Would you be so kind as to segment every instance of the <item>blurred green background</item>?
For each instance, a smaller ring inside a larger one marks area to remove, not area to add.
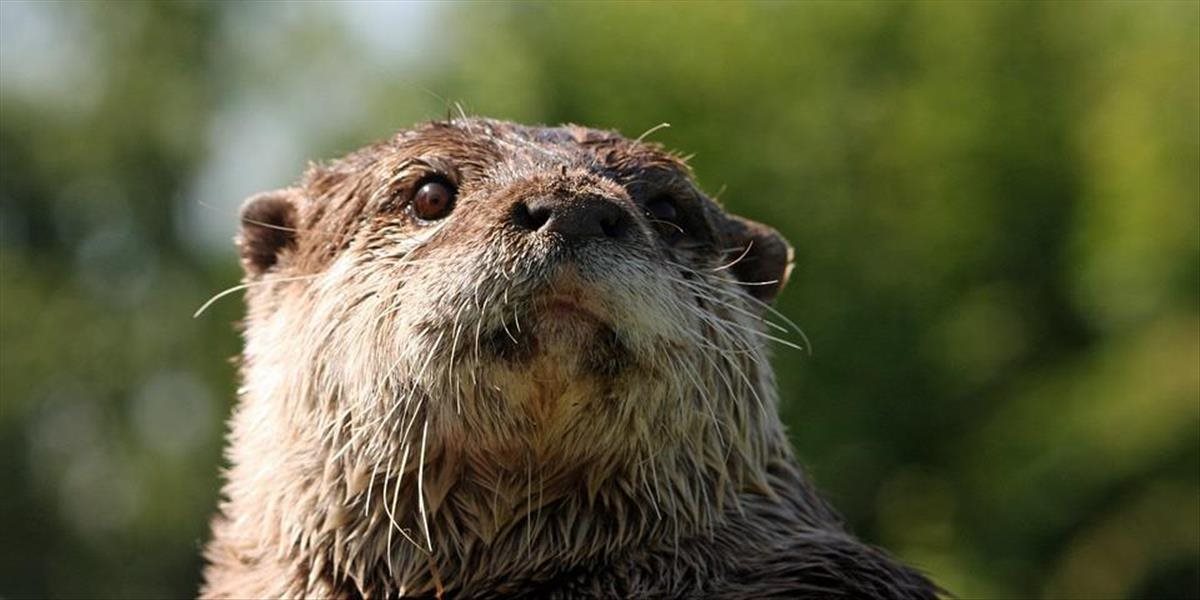
[[[184,597],[198,589],[201,545],[216,502],[223,425],[233,397],[239,299],[223,300],[197,320],[190,315],[206,298],[240,279],[230,242],[243,197],[292,182],[310,159],[331,158],[420,120],[443,117],[460,101],[468,112],[530,122],[575,122],[638,134],[665,121],[652,138],[688,154],[703,186],[737,211],[777,226],[796,247],[797,267],[780,305],[812,338],[813,355],[777,348],[786,422],[802,460],[860,536],[891,549],[964,598],[1198,597],[1200,591],[1200,4],[1194,2],[936,3],[460,4],[13,3],[0,3],[0,469],[0,597]]]

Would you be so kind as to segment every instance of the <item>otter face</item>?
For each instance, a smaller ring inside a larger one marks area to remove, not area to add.
[[[775,416],[759,316],[785,283],[790,266],[790,248],[774,229],[728,214],[698,189],[682,160],[652,145],[581,127],[533,128],[478,118],[423,125],[310,172],[300,186],[251,198],[244,207],[239,247],[249,283],[246,361],[248,395],[272,405],[312,432],[289,433],[350,461],[350,472],[403,471],[416,454],[486,471],[524,471],[529,461],[565,473],[585,464],[625,468],[669,445],[703,444],[696,458],[712,469],[725,469],[734,454],[757,454]],[[453,461],[456,454],[470,454],[471,461]]]

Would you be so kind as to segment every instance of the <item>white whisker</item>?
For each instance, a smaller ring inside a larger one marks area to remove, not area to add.
[[[310,279],[321,276],[321,273],[301,276],[272,278],[236,285],[220,292],[213,296],[198,308],[193,315],[193,318],[197,318],[218,300],[233,293],[254,287],[274,283],[280,283]]]

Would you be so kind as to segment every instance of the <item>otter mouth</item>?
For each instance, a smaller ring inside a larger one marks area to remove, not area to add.
[[[536,310],[542,321],[556,321],[576,322],[600,326],[607,326],[607,321],[599,316],[593,308],[588,307],[579,295],[570,293],[552,292],[539,302],[535,302]]]
[[[555,296],[544,302],[544,309],[547,316],[562,318],[579,318],[592,321],[599,321],[599,319],[590,311],[582,307],[571,297]]]
[[[614,322],[600,299],[600,290],[584,281],[574,269],[563,269],[528,296],[526,316],[531,326],[531,334],[539,346],[553,351],[552,346],[558,346],[558,350],[570,350],[574,347],[591,345],[598,334],[615,335]]]
[[[523,367],[535,361],[549,359],[568,367],[573,364],[585,373],[610,375],[633,360],[613,321],[597,298],[597,291],[575,278],[568,276],[553,279],[532,292],[522,304],[526,308],[482,336],[482,349],[496,359],[517,367]]]

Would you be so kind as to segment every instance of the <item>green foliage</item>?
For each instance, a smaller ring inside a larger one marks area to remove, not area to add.
[[[185,596],[196,590],[201,540],[216,499],[221,426],[233,396],[237,300],[220,303],[197,321],[189,315],[207,296],[237,282],[232,254],[188,237],[206,222],[232,235],[237,198],[205,197],[215,157],[224,157],[236,182],[283,186],[310,158],[331,157],[417,120],[442,116],[459,100],[469,112],[525,121],[585,123],[636,135],[666,121],[650,138],[687,153],[702,184],[733,210],[777,226],[796,247],[797,265],[778,307],[803,326],[815,349],[811,356],[780,347],[775,356],[791,435],[803,460],[857,532],[923,567],[961,597],[1200,596],[1200,43],[1200,6],[1195,3],[1095,3],[597,3],[389,7],[231,4],[5,5],[0,13],[0,242],[0,462],[9,485],[1,500],[0,596]],[[240,125],[276,125],[237,139]]]

